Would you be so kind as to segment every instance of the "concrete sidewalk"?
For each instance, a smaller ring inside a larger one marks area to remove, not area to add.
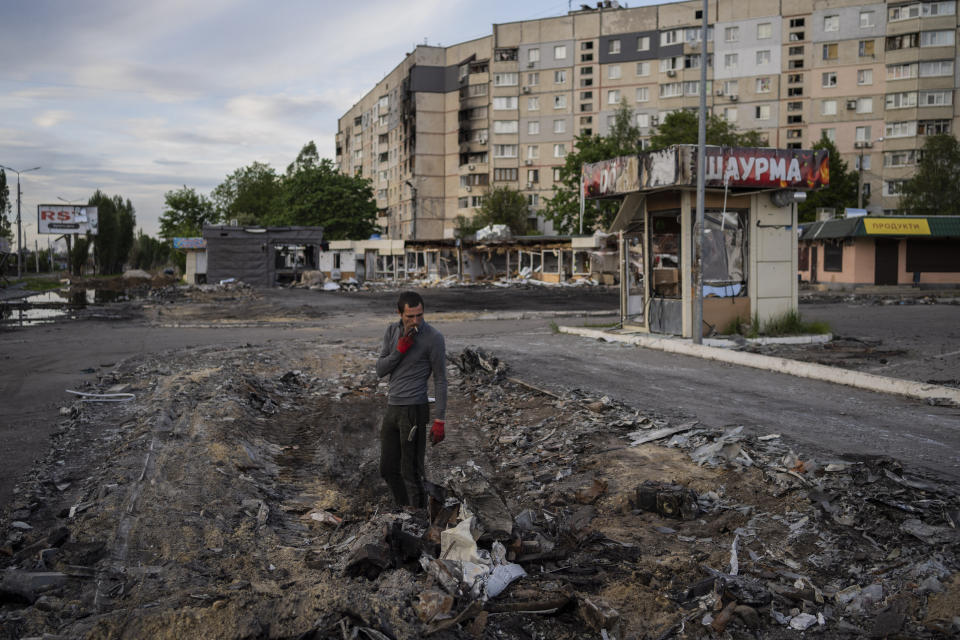
[[[882,393],[894,394],[929,401],[947,401],[960,406],[960,389],[900,379],[783,358],[696,344],[690,340],[669,336],[656,336],[648,334],[624,333],[577,327],[559,326],[559,332],[612,342],[617,342],[674,353],[787,374],[799,377],[840,384]]]

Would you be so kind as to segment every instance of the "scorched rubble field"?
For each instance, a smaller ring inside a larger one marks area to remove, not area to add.
[[[299,340],[264,347],[213,346],[118,362],[85,392],[126,389],[137,395],[132,403],[83,403],[64,407],[52,451],[18,488],[2,519],[0,622],[3,637],[90,638],[639,638],[954,637],[960,629],[960,577],[957,562],[960,498],[943,486],[905,474],[893,459],[850,456],[815,461],[783,444],[772,424],[769,436],[747,438],[735,426],[719,431],[668,419],[571,388],[559,395],[512,379],[506,364],[478,351],[449,354],[451,387],[448,437],[427,455],[432,497],[429,511],[394,509],[378,472],[378,428],[386,391],[373,374],[376,353],[343,345]],[[471,514],[479,548],[468,549],[474,562],[438,557],[449,530]],[[497,569],[517,564],[525,571],[496,596],[491,595]]]

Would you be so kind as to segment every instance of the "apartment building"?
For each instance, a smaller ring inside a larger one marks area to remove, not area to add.
[[[550,18],[493,25],[489,36],[447,47],[419,45],[338,121],[335,158],[342,171],[372,178],[383,230],[390,238],[439,239],[452,237],[457,215],[472,216],[492,187],[508,186],[526,195],[532,220],[541,232],[553,232],[540,213],[578,134],[607,134],[618,104],[625,99],[645,140],[670,111],[698,108],[700,90],[706,90],[708,109],[744,130],[759,130],[768,146],[809,149],[823,134],[831,138],[852,169],[860,171],[870,214],[893,213],[900,185],[915,169],[926,135],[954,132],[958,116],[955,104],[960,78],[956,63],[957,0],[868,3],[845,0],[710,0],[707,43],[701,42],[701,1],[628,8],[609,0]],[[707,62],[708,86],[700,87],[700,65]]]

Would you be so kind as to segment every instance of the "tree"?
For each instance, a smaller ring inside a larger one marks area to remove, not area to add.
[[[119,253],[119,242],[120,226],[119,217],[114,200],[98,189],[88,201],[88,205],[97,207],[98,213],[98,230],[97,235],[93,237],[95,263],[99,274],[117,273],[112,270]]]
[[[135,210],[130,199],[123,200],[118,194],[113,197],[114,206],[117,212],[118,231],[117,238],[117,251],[111,273],[119,273],[129,257],[134,244],[134,232],[136,224]]]
[[[248,166],[237,169],[212,191],[211,198],[221,219],[226,220],[236,219],[241,224],[251,224],[267,225],[278,215],[278,200],[281,189],[280,180],[275,171],[269,164],[255,162]]]
[[[915,215],[947,215],[956,213],[960,202],[960,145],[951,134],[939,134],[927,138],[924,144],[922,156],[918,163],[916,173],[901,186],[898,214]]]
[[[166,265],[170,262],[171,254],[171,247],[170,243],[153,238],[141,230],[136,237],[131,253],[130,261],[132,266],[137,269],[150,270]]]
[[[378,230],[375,222],[377,211],[370,180],[357,176],[351,176],[341,173],[329,158],[319,159],[315,144],[311,141],[302,148],[295,161],[288,166],[286,173],[280,182],[277,211],[268,221],[273,224],[308,226],[323,226],[324,238],[329,240],[366,238]]]
[[[0,238],[12,239],[12,228],[9,216],[12,209],[10,199],[9,187],[7,183],[6,172],[0,167]]]
[[[846,207],[854,208],[858,206],[858,199],[859,177],[856,171],[848,171],[848,165],[842,158],[833,142],[824,135],[818,142],[813,145],[813,150],[827,150],[829,154],[829,187],[809,192],[806,200],[798,205],[799,222],[810,222],[816,220],[816,209],[821,208],[832,208],[841,213]],[[868,198],[864,196],[864,205],[868,203]]]
[[[529,211],[526,199],[520,192],[507,187],[495,187],[490,193],[486,195],[478,212],[471,222],[471,232],[486,226],[494,224],[503,224],[508,226],[514,235],[524,235],[529,229],[528,219]]]
[[[637,154],[641,148],[639,129],[633,125],[633,111],[623,100],[617,109],[613,126],[607,136],[591,135],[580,135],[574,140],[575,151],[568,154],[559,173],[559,184],[555,182],[553,196],[547,201],[543,212],[545,217],[553,222],[555,228],[562,233],[579,232],[580,200],[579,193],[582,165],[625,155]],[[613,221],[619,206],[617,202],[605,200],[586,200],[584,209],[583,229],[606,228]]]
[[[68,257],[69,265],[70,263],[71,274],[79,276],[83,275],[83,268],[86,263],[89,256],[89,250],[92,243],[91,240],[92,236],[88,234],[84,236],[76,235],[73,240],[73,244]]]
[[[661,124],[655,128],[655,132],[650,139],[650,148],[655,151],[676,144],[699,144],[699,117],[697,112],[682,110],[669,113]],[[719,146],[752,147],[766,146],[760,133],[754,130],[739,133],[736,126],[712,113],[708,113],[706,128],[706,144]]]
[[[201,235],[203,226],[219,221],[219,217],[212,202],[203,195],[197,194],[195,190],[184,185],[181,189],[166,192],[164,198],[165,208],[160,217],[160,236],[168,240],[174,237],[197,237]]]

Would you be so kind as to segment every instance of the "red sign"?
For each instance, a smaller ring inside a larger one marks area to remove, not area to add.
[[[827,151],[793,150],[757,148],[707,147],[706,152],[706,166],[705,179],[707,187],[740,187],[814,189],[829,186],[829,159]]]

